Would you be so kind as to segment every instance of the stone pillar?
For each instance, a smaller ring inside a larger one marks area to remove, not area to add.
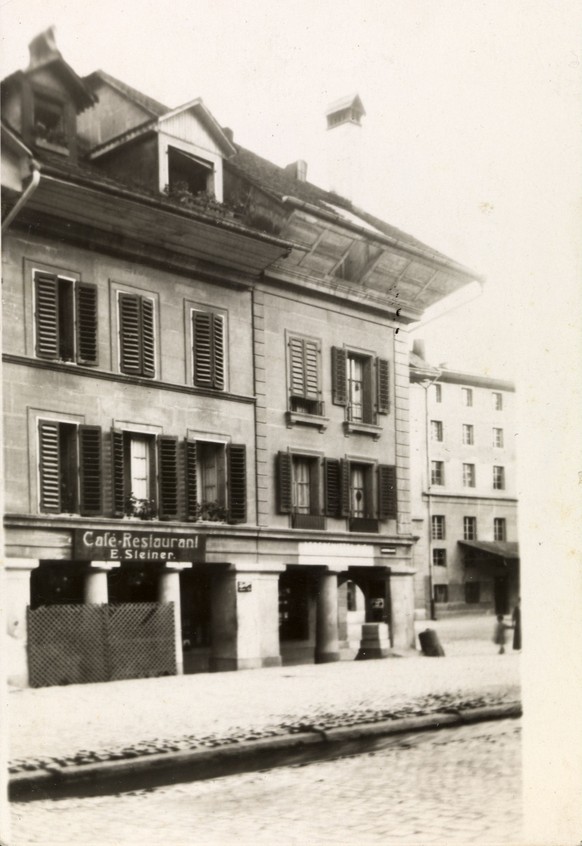
[[[105,561],[91,561],[85,575],[84,590],[84,604],[108,604],[108,590],[107,573],[114,568],[120,566],[119,562]]]
[[[167,566],[161,571],[158,584],[158,601],[162,603],[167,603],[172,602],[174,605],[174,634],[176,665],[176,671],[178,675],[183,674],[183,658],[182,635],[181,612],[180,572],[184,569],[191,568],[192,564],[189,562],[182,563],[172,562],[171,566]]]
[[[404,563],[390,566],[390,595],[391,609],[392,647],[394,651],[414,649],[416,644],[414,624],[414,580],[415,570],[411,567]]]
[[[338,606],[338,578],[337,573],[324,572],[320,575],[318,591],[316,617],[316,636],[315,659],[316,663],[326,663],[340,660],[339,641]]]
[[[30,581],[31,571],[39,566],[39,561],[35,559],[5,559],[5,576],[6,594],[4,598],[7,632],[8,636],[6,640],[7,656],[7,679],[10,684],[19,687],[27,687],[29,683],[27,649],[27,608],[30,604]]]
[[[211,669],[215,671],[239,670],[281,665],[278,624],[278,582],[280,567],[274,566],[272,571],[260,572],[241,569],[217,573],[213,581],[212,596]]]

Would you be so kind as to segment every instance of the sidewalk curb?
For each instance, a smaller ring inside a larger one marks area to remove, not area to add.
[[[386,738],[409,733],[456,727],[486,721],[521,717],[522,707],[518,701],[504,704],[461,710],[450,710],[395,720],[349,725],[327,730],[315,724],[303,732],[236,743],[232,742],[213,748],[161,753],[119,760],[109,760],[86,764],[62,766],[55,764],[45,769],[14,774],[9,780],[9,798],[13,801],[31,801],[41,799],[101,795],[213,778],[285,765],[302,764],[371,750]]]

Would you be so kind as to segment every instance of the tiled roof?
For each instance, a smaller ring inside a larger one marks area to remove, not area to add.
[[[389,237],[431,253],[436,257],[446,261],[450,261],[447,257],[439,253],[412,236],[353,205],[350,201],[341,196],[323,189],[307,181],[303,182],[296,179],[282,168],[235,143],[237,154],[224,162],[225,167],[233,170],[266,192],[279,198],[291,196],[319,207],[324,212],[333,213],[333,209],[329,209],[330,204],[348,210]]]
[[[134,88],[126,83],[121,81],[102,70],[98,70],[83,79],[90,88],[95,88],[100,80],[107,83],[155,117],[159,117],[170,111],[169,107],[164,105]]]

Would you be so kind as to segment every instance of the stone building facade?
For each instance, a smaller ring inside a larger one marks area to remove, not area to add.
[[[1,83],[10,180],[5,182],[3,352],[5,471],[5,540],[11,679],[18,684],[36,683],[30,669],[73,654],[60,682],[82,680],[100,634],[84,633],[89,615],[100,609],[110,648],[120,675],[239,669],[355,657],[348,638],[348,610],[360,596],[362,621],[385,623],[393,650],[413,647],[414,572],[410,506],[408,354],[401,330],[438,299],[475,279],[472,272],[348,202],[307,182],[302,162],[282,169],[239,146],[199,99],[172,110],[101,71],[81,79],[61,56],[50,30],[32,41],[30,66]],[[174,611],[160,626],[173,658],[157,664],[155,627],[135,668],[123,664],[124,653],[139,640],[136,626],[151,627],[161,606]],[[69,630],[68,646],[50,648],[34,626],[59,634],[61,623]],[[114,634],[121,619],[127,622],[125,634]]]
[[[414,549],[416,613],[419,617],[474,612],[491,612],[508,614],[519,596],[519,553],[517,539],[517,489],[515,443],[515,385],[509,381],[470,374],[427,364],[422,344],[415,346],[410,358],[411,412],[412,521],[418,541]]]

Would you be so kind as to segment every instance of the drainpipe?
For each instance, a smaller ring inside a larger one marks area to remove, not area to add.
[[[441,371],[439,371],[435,377],[429,380],[420,382],[419,383],[425,392],[425,431],[427,499],[427,529],[428,543],[427,547],[428,557],[429,603],[430,603],[430,620],[436,620],[436,612],[434,596],[432,550],[432,517],[431,484],[430,449],[430,426],[428,404],[428,389],[440,379]]]
[[[39,184],[41,175],[39,165],[32,159],[32,176],[30,181],[24,192],[6,217],[1,226],[1,232],[4,233],[7,228],[34,193]]]

